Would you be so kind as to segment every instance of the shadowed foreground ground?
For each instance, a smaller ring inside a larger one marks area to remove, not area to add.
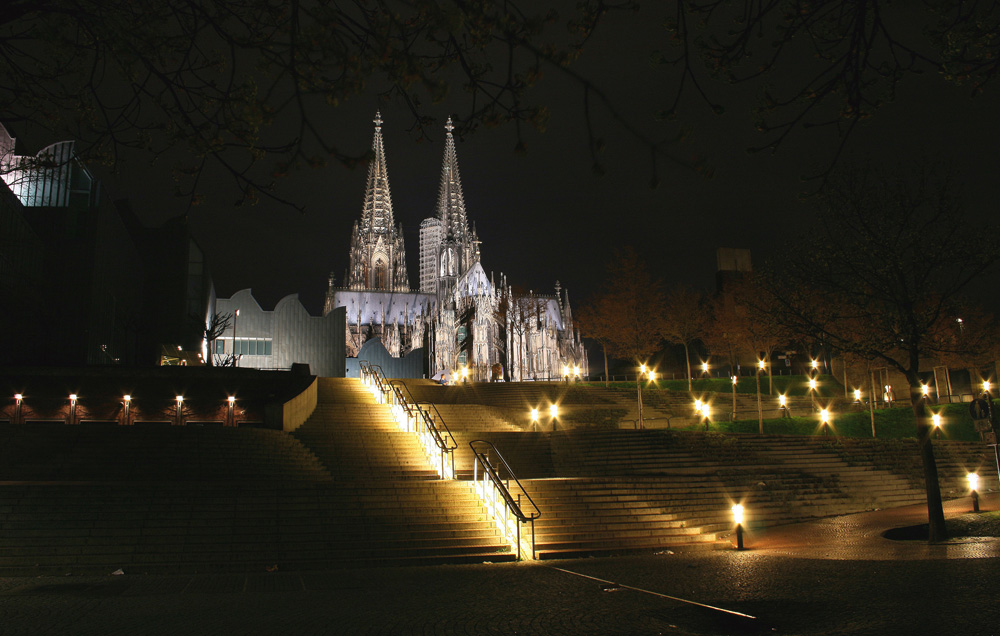
[[[1000,581],[1000,540],[961,538],[944,545],[889,541],[881,536],[883,530],[921,520],[921,507],[913,507],[827,519],[770,530],[766,535],[748,536],[748,550],[508,564],[492,564],[314,572],[264,572],[249,574],[199,574],[182,576],[108,575],[0,579],[0,614],[4,636],[23,634],[577,634],[981,634],[1000,634],[1000,607],[995,600]],[[685,603],[663,595],[691,600],[757,617],[749,619]],[[961,515],[967,502],[948,502],[949,516]],[[983,509],[992,511],[998,502],[991,496]]]

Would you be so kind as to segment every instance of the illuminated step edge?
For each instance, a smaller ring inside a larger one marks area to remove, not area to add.
[[[482,480],[474,476],[475,491],[489,512],[495,526],[501,535],[515,553],[518,554],[518,541],[520,537],[520,545],[519,558],[530,560],[534,559],[531,538],[523,533],[519,534],[519,520],[511,511],[504,500],[494,482],[488,480],[485,474]],[[478,468],[478,462],[474,465]]]
[[[422,445],[428,462],[431,468],[436,471],[439,477],[443,479],[454,479],[454,474],[451,462],[446,461],[445,453],[435,443],[434,436],[426,429],[422,432],[417,431],[417,423],[407,413],[403,405],[392,401],[390,392],[380,390],[376,382],[367,378],[362,380],[371,392],[377,403],[385,405],[390,405],[393,416],[402,431],[414,433]]]
[[[380,390],[376,382],[366,377],[361,380],[370,390],[377,403],[382,404],[390,404],[393,415],[402,430],[408,432],[415,433],[423,446],[428,461],[442,479],[454,479],[453,467],[445,459],[443,451],[435,444],[433,435],[427,430],[420,432],[416,431],[416,422],[409,416],[402,404],[393,403],[389,392]],[[499,496],[496,486],[491,482],[487,485],[484,473],[484,481],[475,480],[475,492],[489,512],[495,526],[512,550],[518,553],[518,519],[511,512],[503,498]],[[529,537],[521,536],[520,558],[533,559],[532,545]]]

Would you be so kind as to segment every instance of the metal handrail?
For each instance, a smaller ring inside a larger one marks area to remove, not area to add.
[[[474,483],[479,487],[478,469],[481,464],[483,469],[483,479],[481,496],[488,501],[485,488],[487,479],[491,482],[495,493],[499,493],[505,504],[505,518],[501,521],[497,512],[493,510],[497,523],[501,525],[506,535],[509,530],[509,514],[515,517],[517,559],[521,560],[521,523],[531,523],[531,558],[536,559],[534,521],[541,517],[542,513],[523,487],[506,461],[493,443],[486,440],[473,440],[468,443],[474,455]],[[527,514],[521,507],[521,495],[519,494],[516,500],[510,491],[509,485],[510,479],[515,483],[531,507]],[[496,467],[491,463],[489,455],[491,451],[502,464],[508,475],[507,480],[501,477]],[[477,449],[477,445],[486,446],[483,450]]]
[[[405,411],[407,416],[407,421],[415,420],[420,430],[414,431],[420,434],[428,434],[439,452],[441,464],[440,473],[442,477],[448,474],[445,470],[446,456],[451,468],[451,477],[455,476],[454,461],[454,452],[459,446],[434,404],[428,404],[437,416],[436,421],[429,411],[416,401],[408,386],[402,380],[394,380],[389,382],[396,400]]]

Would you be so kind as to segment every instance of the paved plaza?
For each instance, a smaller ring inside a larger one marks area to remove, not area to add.
[[[358,570],[147,575],[137,573],[0,578],[0,631],[4,636],[56,634],[564,634],[569,635],[656,634],[999,634],[1000,539],[959,539],[943,545],[889,541],[880,535],[885,529],[922,522],[924,511],[919,505],[905,508],[828,519],[747,534],[747,550],[680,553],[557,561]],[[966,512],[968,499],[947,502],[948,515]],[[996,510],[1000,498],[984,497],[984,510]]]

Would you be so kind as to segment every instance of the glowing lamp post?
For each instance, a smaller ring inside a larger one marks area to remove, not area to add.
[[[983,383],[983,390],[984,394],[989,394],[991,390],[992,386],[991,382],[988,380],[984,380]]]
[[[711,409],[709,402],[704,402],[701,407],[701,415],[704,421],[705,429],[707,433],[710,421]]]
[[[764,433],[762,412],[762,408],[760,384],[760,375],[762,371],[766,369],[766,361],[762,359],[758,360],[757,371],[755,375],[756,379],[757,400],[759,427],[759,435]]]
[[[743,531],[743,527],[744,507],[740,504],[735,504],[731,509],[733,516],[736,529],[737,544],[736,549],[739,550],[744,550]]]
[[[238,368],[239,355],[237,351],[236,325],[240,310],[236,309],[234,312],[233,323],[233,366]]]
[[[734,374],[731,379],[732,381],[732,413],[731,420],[734,421],[736,420],[736,409],[737,405],[736,398],[736,392],[738,381],[738,377]]]
[[[569,365],[564,365],[563,368],[562,372],[564,379],[567,383],[569,383],[570,375],[570,370],[568,366]]]
[[[184,397],[180,395],[175,396],[176,404],[176,409],[175,413],[176,425],[184,425],[184,420],[183,405]]]
[[[231,395],[227,397],[227,406],[226,425],[232,427],[236,426],[235,417],[235,405],[236,397]]]
[[[461,373],[462,378],[463,382],[467,383],[468,382],[469,374],[469,370],[467,366],[462,368]]]
[[[574,365],[573,370],[573,375],[578,379],[580,379],[580,366],[578,365]]]
[[[786,418],[790,416],[789,411],[787,404],[787,397],[783,394],[778,395],[779,405],[779,409],[783,418]]]
[[[942,422],[942,418],[939,412],[932,414],[932,422],[934,429],[935,439],[939,438]]]
[[[559,410],[558,405],[553,403],[549,407],[549,414],[552,421],[552,427],[555,431],[558,416],[559,414]]]
[[[131,405],[132,397],[128,394],[123,395],[123,399],[122,406],[123,404],[122,419],[121,424],[125,426],[131,425],[131,419],[130,421],[131,411]]]
[[[808,385],[813,408],[814,412],[817,408],[816,399],[817,384],[817,380],[814,378],[810,378]]]
[[[707,362],[703,362],[701,366],[702,371],[703,375],[707,375],[709,372],[709,363]]]
[[[979,477],[977,473],[968,473],[967,478],[971,493],[971,497],[973,505],[973,512],[980,512],[978,491]]]
[[[829,409],[822,409],[820,412],[820,416],[822,424],[824,435],[829,435],[830,414]]]
[[[639,374],[637,377],[637,391],[638,413],[638,422],[639,428],[644,428],[643,410],[642,391],[642,379],[643,375],[648,375],[654,372],[647,370],[647,366],[645,364],[641,364],[639,368]]]
[[[536,408],[532,408],[530,411],[531,424],[533,429],[537,427],[538,422],[539,418],[539,410]]]
[[[70,402],[68,418],[68,424],[72,425],[76,424],[76,413],[78,397],[77,394],[74,393],[69,395],[69,400]]]
[[[14,396],[14,407],[13,424],[18,425],[21,421],[21,414],[23,399],[23,395],[20,393],[16,393]]]
[[[854,389],[854,401],[858,403],[859,404],[861,403],[862,393],[860,389]]]

